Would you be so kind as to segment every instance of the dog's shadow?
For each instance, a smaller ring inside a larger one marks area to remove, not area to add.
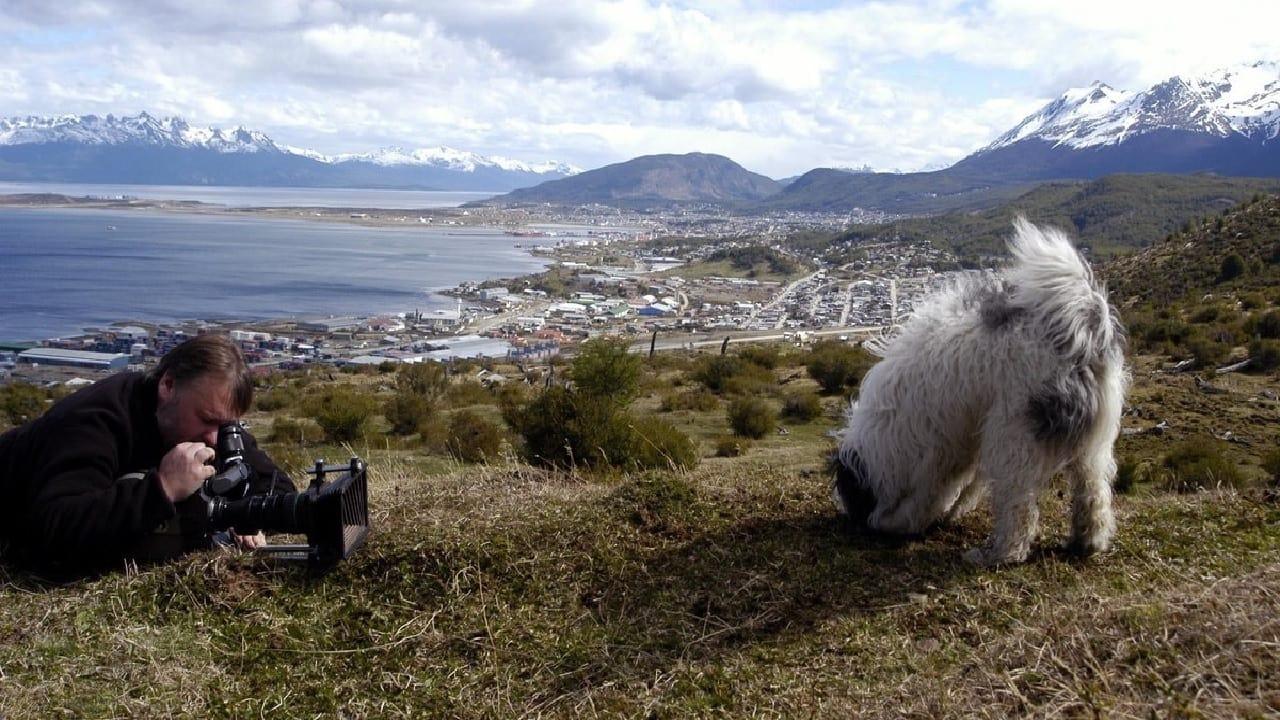
[[[746,521],[721,530],[696,535],[686,543],[639,558],[622,571],[595,577],[596,585],[583,595],[582,602],[596,617],[613,644],[637,648],[648,661],[641,665],[667,667],[680,660],[709,656],[753,643],[783,642],[792,637],[822,631],[831,622],[883,612],[939,592],[979,570],[962,561],[962,549],[979,536],[963,526],[935,530],[924,538],[898,539],[855,532],[838,516],[807,515]]]

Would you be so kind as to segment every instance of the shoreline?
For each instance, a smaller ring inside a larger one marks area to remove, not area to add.
[[[481,213],[456,207],[426,208],[421,210],[303,206],[277,207],[238,207],[192,200],[147,200],[128,198],[75,197],[59,193],[11,193],[0,195],[0,209],[120,211],[147,213],[156,212],[202,217],[252,218],[262,220],[297,220],[362,227],[407,229],[418,227],[449,236],[466,237],[470,230],[488,229],[518,237],[543,240],[557,236],[529,230],[528,215]],[[40,345],[97,337],[130,326],[172,330],[212,327],[231,329],[280,328],[341,316],[324,312],[236,317],[221,316],[162,319],[135,316],[88,323],[62,333],[55,331],[21,339],[0,337],[0,345]],[[523,255],[542,261],[537,269],[529,272],[497,276],[486,281],[508,284],[540,275],[555,263],[554,258],[537,254],[537,245],[517,246]],[[423,304],[444,306],[459,300],[464,286],[473,281],[463,280],[426,289],[423,296],[436,301]],[[365,320],[382,317],[409,317],[423,307],[406,307],[394,309],[365,309],[344,315]],[[589,232],[596,229],[586,225],[574,226]]]

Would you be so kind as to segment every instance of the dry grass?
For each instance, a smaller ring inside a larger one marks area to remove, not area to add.
[[[469,467],[392,446],[353,448],[372,463],[371,500],[375,532],[367,548],[318,580],[252,557],[215,552],[58,586],[0,568],[0,715],[7,717],[604,717],[1273,716],[1279,711],[1280,509],[1260,488],[1174,496],[1151,488],[1117,500],[1121,530],[1113,553],[1082,563],[1055,550],[1067,534],[1061,493],[1045,499],[1046,526],[1031,563],[998,571],[977,571],[961,563],[960,553],[989,529],[985,512],[911,543],[850,534],[835,518],[820,467],[830,419],[768,438],[737,458],[708,458],[692,473],[597,477],[546,472],[511,462]],[[1252,418],[1275,411],[1260,405],[1238,416],[1193,394],[1140,376],[1135,404],[1179,413],[1183,420],[1225,418],[1253,442],[1270,437]],[[1144,436],[1126,439],[1125,451],[1158,456],[1166,437]],[[344,458],[352,448],[308,447],[298,456]],[[681,424],[723,423],[722,412],[680,415]]]

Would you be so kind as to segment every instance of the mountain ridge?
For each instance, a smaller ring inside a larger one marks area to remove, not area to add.
[[[411,150],[395,147],[370,152],[327,155],[308,149],[278,144],[264,133],[239,126],[231,130],[194,126],[179,117],[156,117],[144,111],[132,116],[65,115],[0,118],[0,179],[41,181],[130,182],[170,184],[293,185],[328,187],[399,187],[431,189],[504,191],[578,173],[580,169],[558,160],[532,163],[441,146]]]

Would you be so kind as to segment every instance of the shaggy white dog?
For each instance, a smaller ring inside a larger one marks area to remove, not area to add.
[[[1071,549],[1084,555],[1107,549],[1115,528],[1111,485],[1116,469],[1113,455],[1128,378],[1123,362],[1124,330],[1089,267],[1062,232],[1033,225],[1019,217],[1009,247],[1014,261],[999,273],[970,274],[925,301],[894,339],[871,349],[883,358],[866,375],[839,437],[834,495],[840,510],[873,530],[898,534],[919,534],[938,522],[957,519],[990,494],[995,529],[984,545],[965,554],[969,561],[984,565],[1024,562],[1038,528],[1038,496],[1057,472],[1064,471],[1072,484]]]

